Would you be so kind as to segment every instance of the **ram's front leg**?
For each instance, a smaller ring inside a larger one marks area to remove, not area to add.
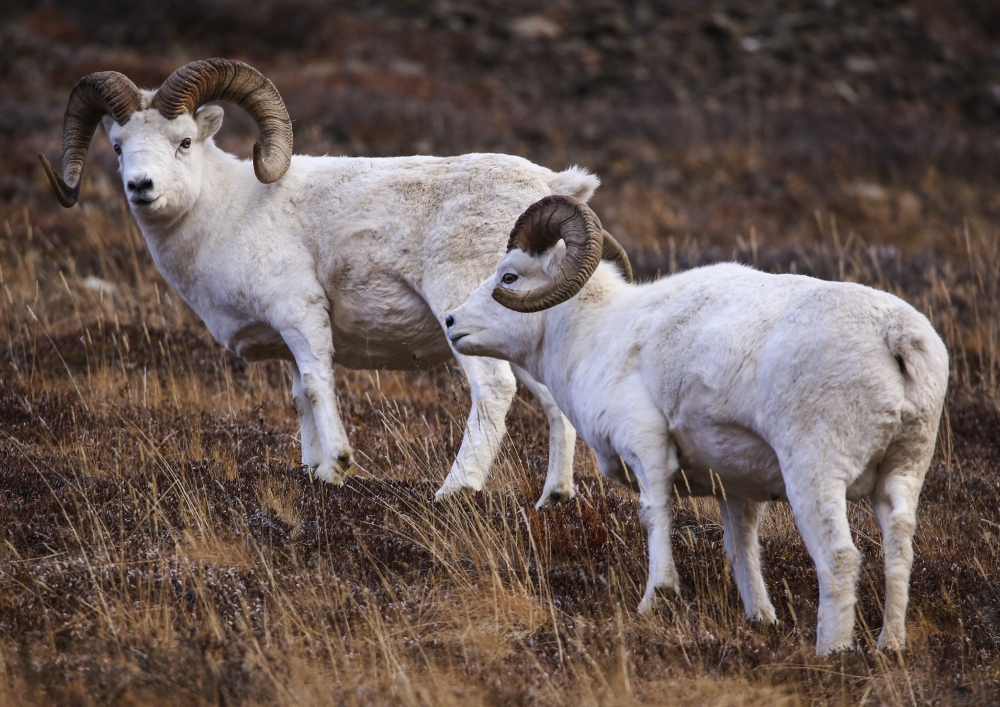
[[[480,491],[485,484],[491,467],[497,455],[501,440],[506,430],[505,419],[515,392],[516,382],[509,366],[506,362],[493,359],[456,355],[457,360],[466,372],[470,387],[472,407],[457,458],[444,482],[435,497],[440,500],[465,489]]]
[[[649,574],[646,589],[638,608],[640,613],[645,613],[652,609],[659,593],[665,590],[673,594],[680,594],[679,579],[674,563],[671,544],[672,506],[671,494],[674,477],[679,468],[673,444],[656,444],[643,450],[632,463],[637,473],[640,489],[640,518],[647,531],[649,559]]]
[[[548,419],[549,425],[549,453],[547,473],[542,495],[534,508],[538,509],[556,502],[566,502],[573,498],[576,494],[573,482],[573,461],[576,431],[561,411],[547,388],[522,369],[512,365],[515,376],[539,401]]]
[[[324,481],[341,485],[353,462],[352,450],[337,408],[334,386],[333,346],[328,313],[323,309],[306,313],[295,325],[282,329],[281,334],[293,355],[293,395],[300,418],[302,437],[302,459],[316,477]]]

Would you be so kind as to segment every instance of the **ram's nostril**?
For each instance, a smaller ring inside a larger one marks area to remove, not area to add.
[[[153,183],[151,179],[147,178],[143,178],[139,180],[130,180],[127,185],[129,190],[138,192],[149,191],[153,189]]]
[[[451,314],[446,317],[445,323],[447,327],[449,327],[453,326],[454,322],[454,318]]]

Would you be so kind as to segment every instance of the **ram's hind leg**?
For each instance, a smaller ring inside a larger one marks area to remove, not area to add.
[[[816,567],[819,586],[819,603],[816,644],[816,652],[822,656],[852,646],[854,622],[855,591],[860,569],[861,555],[853,543],[847,518],[847,482],[858,475],[846,469],[850,464],[844,461],[839,468],[832,455],[825,459],[822,454],[817,456],[823,462],[807,463],[782,461],[782,469],[787,493],[797,525]]]
[[[302,464],[312,469],[318,467],[322,459],[322,454],[311,401],[306,393],[301,374],[296,364],[293,360],[291,364],[292,378],[292,389],[293,401],[300,420],[300,437],[302,452]]]
[[[472,407],[464,433],[458,456],[442,486],[436,493],[436,498],[441,499],[464,489],[481,490],[485,484],[491,467],[497,455],[502,438],[506,430],[505,418],[514,396],[516,383],[508,363],[494,359],[455,355],[467,375],[470,387]]]
[[[878,640],[878,648],[900,650],[905,646],[905,621],[911,568],[913,559],[912,539],[915,529],[917,502],[934,449],[934,438],[905,445],[899,444],[892,446],[879,465],[879,477],[872,494],[872,506],[882,534],[882,543],[885,566],[886,590],[884,624]]]
[[[534,395],[541,405],[548,419],[549,427],[549,453],[546,479],[542,494],[535,507],[537,509],[555,502],[567,502],[575,496],[573,481],[573,462],[576,431],[560,410],[548,389],[523,370],[516,366],[511,366],[516,378]]]
[[[758,532],[761,514],[766,504],[735,498],[720,498],[719,503],[724,529],[724,544],[748,619],[765,623],[776,623],[776,613],[768,595],[761,571]]]

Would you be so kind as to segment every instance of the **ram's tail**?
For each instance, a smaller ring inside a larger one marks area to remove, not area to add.
[[[584,168],[574,165],[558,173],[554,174],[549,183],[553,194],[571,196],[584,202],[589,200],[600,183],[600,179],[595,175],[591,173]]]
[[[898,309],[891,314],[886,322],[885,339],[890,353],[893,357],[905,382],[906,398],[913,407],[912,412],[920,417],[937,418],[942,410],[949,374],[948,353],[944,343],[926,318],[907,305]]]

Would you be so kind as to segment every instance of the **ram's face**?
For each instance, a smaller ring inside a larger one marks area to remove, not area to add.
[[[204,106],[194,117],[185,113],[167,121],[157,110],[146,110],[134,112],[124,126],[105,116],[104,124],[119,161],[119,168],[130,207],[137,218],[149,221],[174,219],[188,210],[197,199],[201,186],[205,144],[221,126],[223,111],[217,106]]]
[[[519,363],[534,350],[536,342],[540,341],[546,312],[522,313],[506,308],[494,299],[493,292],[498,287],[518,291],[528,291],[548,284],[559,269],[566,246],[560,241],[553,249],[539,256],[530,255],[517,248],[507,253],[492,276],[483,282],[469,297],[465,303],[448,314],[445,319],[448,337],[456,351],[462,354],[498,358]]]

